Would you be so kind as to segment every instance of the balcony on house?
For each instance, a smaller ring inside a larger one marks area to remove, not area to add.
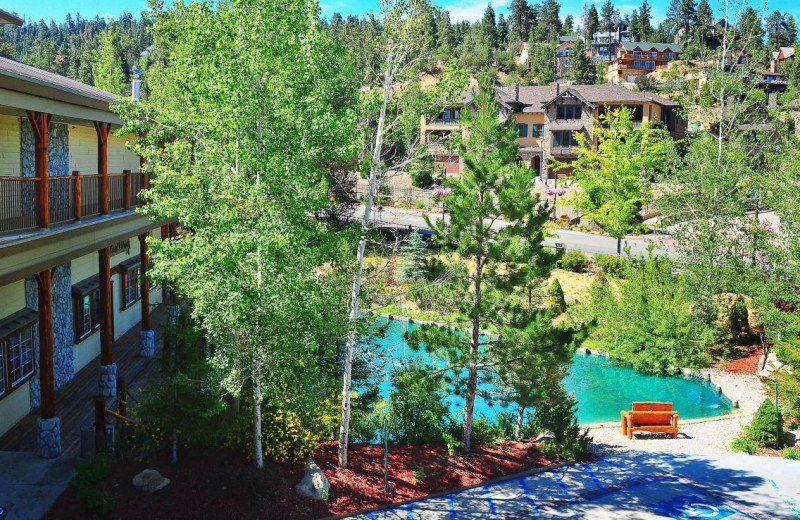
[[[0,176],[0,234],[31,231],[69,222],[74,222],[100,215],[129,211],[142,204],[137,194],[146,184],[146,174],[126,170],[120,173],[109,173],[104,180],[104,176],[97,174],[83,174],[77,171],[68,176],[52,176],[46,178],[46,186],[39,177],[20,177]]]

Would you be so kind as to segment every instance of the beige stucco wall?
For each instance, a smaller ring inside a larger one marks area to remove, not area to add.
[[[0,402],[0,436],[9,430],[12,426],[26,415],[31,410],[30,405],[30,382],[28,381],[5,397]]]
[[[19,280],[8,285],[0,286],[0,319],[5,318],[18,311],[23,309],[26,305],[25,298],[25,289],[24,280]]]
[[[541,146],[541,138],[530,137],[531,133],[530,124],[537,124],[544,125],[544,113],[516,113],[515,118],[518,124],[528,124],[528,138],[518,138],[517,140],[520,147],[535,146]],[[547,129],[543,128],[543,132]]]
[[[0,176],[21,176],[20,139],[20,122],[17,117],[4,115],[0,115]]]
[[[69,130],[70,171],[78,170],[86,174],[97,174],[97,136],[94,127],[70,125]],[[139,171],[139,160],[138,156],[128,151],[125,145],[126,141],[132,140],[132,137],[117,137],[109,134],[108,143],[108,173],[120,173],[124,170]]]

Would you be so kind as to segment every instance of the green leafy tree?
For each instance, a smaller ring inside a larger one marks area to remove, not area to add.
[[[621,239],[641,225],[634,221],[638,211],[651,197],[649,181],[665,167],[672,144],[665,131],[656,128],[648,121],[638,126],[634,125],[632,112],[624,108],[607,111],[593,127],[593,139],[597,142],[596,147],[587,137],[585,133],[575,133],[578,144],[577,159],[570,165],[574,167],[572,175],[580,190],[574,190],[570,196],[578,208],[585,212],[585,218],[594,220],[611,236],[617,239],[617,254],[621,254]],[[567,166],[554,160],[550,168],[557,169]]]
[[[427,220],[439,245],[455,244],[456,257],[450,261],[457,265],[471,264],[471,270],[464,270],[463,296],[457,305],[457,323],[463,334],[454,334],[446,327],[424,326],[410,333],[410,343],[418,348],[424,348],[446,363],[452,388],[465,398],[461,440],[461,449],[471,451],[475,400],[479,390],[479,380],[491,379],[500,370],[506,371],[509,378],[524,372],[529,385],[531,370],[544,370],[548,365],[538,366],[539,354],[528,340],[532,316],[510,297],[515,291],[523,292],[526,279],[539,274],[534,266],[546,257],[542,244],[548,211],[538,209],[538,197],[530,190],[533,174],[528,167],[517,162],[518,145],[514,120],[499,121],[497,115],[498,105],[489,78],[483,75],[473,96],[476,112],[465,116],[469,133],[458,149],[464,158],[465,170],[459,177],[447,180],[445,185],[453,190],[447,201],[450,219],[448,227],[440,219],[434,222]],[[483,338],[484,329],[492,324],[497,337]],[[500,219],[509,224],[495,231],[490,224]],[[512,371],[512,366],[526,365],[528,371],[518,368]]]
[[[302,1],[269,5],[247,0],[228,5],[207,2],[179,3],[164,11],[158,5],[152,14],[156,41],[169,68],[151,68],[151,96],[145,101],[117,106],[126,124],[123,131],[143,135],[133,149],[145,158],[151,181],[143,212],[155,221],[175,218],[189,232],[173,240],[152,242],[153,276],[193,301],[193,316],[215,347],[212,363],[222,376],[223,389],[236,395],[248,388],[253,400],[253,459],[256,467],[263,467],[261,406],[279,399],[301,400],[313,391],[319,353],[346,330],[344,287],[336,273],[325,277],[323,266],[332,261],[347,269],[339,234],[329,233],[324,224],[307,216],[328,204],[326,165],[354,155],[353,65],[317,22],[315,5]]]

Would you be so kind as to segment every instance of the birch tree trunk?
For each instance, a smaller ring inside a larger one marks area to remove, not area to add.
[[[254,414],[254,425],[253,429],[254,441],[254,464],[256,468],[263,469],[264,465],[262,445],[262,430],[261,419],[262,397],[262,389],[261,382],[259,377],[254,377],[253,382]]]
[[[393,70],[392,65],[393,55],[390,49],[387,55],[386,66],[384,73],[382,102],[376,131],[371,160],[369,183],[363,219],[361,224],[362,230],[357,253],[357,271],[353,283],[351,298],[351,309],[350,313],[351,327],[347,337],[345,353],[340,428],[338,444],[338,463],[341,468],[347,468],[348,463],[347,452],[349,437],[350,405],[350,399],[352,376],[352,367],[357,333],[356,328],[359,315],[359,297],[363,273],[364,254],[366,245],[366,234],[369,229],[375,194],[380,177],[380,167],[382,152],[383,137],[385,126],[386,114],[393,77]]]
[[[517,409],[517,414],[514,435],[515,440],[521,440],[523,433],[524,419],[524,415],[525,407],[521,405]]]

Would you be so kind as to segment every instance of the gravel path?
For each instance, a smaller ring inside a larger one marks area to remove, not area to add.
[[[656,451],[679,453],[713,454],[730,452],[729,446],[731,442],[741,431],[744,426],[750,423],[755,412],[767,396],[763,385],[757,376],[748,374],[743,375],[733,374],[717,369],[702,370],[711,375],[711,382],[721,387],[725,395],[734,401],[738,401],[740,408],[731,414],[715,418],[679,421],[679,431],[677,439],[645,434],[635,434],[632,440],[621,434],[619,421],[612,423],[599,423],[588,425],[593,441],[592,449],[596,454],[601,455],[634,449],[647,452]]]

